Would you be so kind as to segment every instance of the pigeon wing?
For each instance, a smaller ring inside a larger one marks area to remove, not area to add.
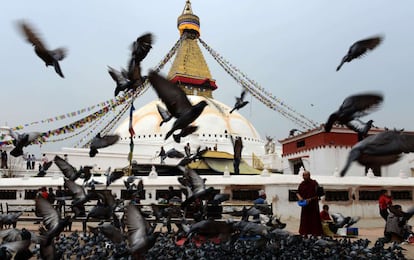
[[[134,43],[132,49],[133,47],[133,56],[134,58],[138,63],[142,61],[147,55],[152,47],[153,40],[153,36],[151,33],[147,33],[137,38],[137,39]]]
[[[161,106],[158,103],[157,105],[157,109],[162,119],[161,124],[160,122],[160,126],[164,123],[169,121],[172,117],[170,113],[169,113],[167,109],[165,109]]]
[[[102,148],[115,144],[119,139],[120,138],[119,135],[106,135],[102,137],[95,137],[92,141],[90,146],[96,149]]]
[[[159,97],[165,104],[167,108],[171,115],[177,118],[184,112],[192,108],[191,104],[183,90],[165,78],[156,73],[152,71],[149,75],[149,80],[154,89]]]
[[[146,238],[145,240],[146,232],[146,225],[145,220],[139,210],[135,205],[129,204],[127,209],[127,213],[126,224],[128,232],[128,240],[130,249],[133,253],[145,247],[146,243]]]
[[[34,31],[28,24],[24,22],[20,22],[19,26],[26,37],[27,41],[31,43],[32,45],[41,50],[47,50],[45,46],[42,41]]]
[[[378,93],[365,93],[367,94],[363,94],[353,95],[346,98],[340,108],[340,110],[344,113],[348,113],[346,112],[352,113],[354,110],[354,118],[357,118],[367,114],[369,110],[373,110],[379,107],[383,100],[383,95]]]
[[[44,197],[39,197],[38,199],[37,197],[35,204],[36,210],[36,214],[41,217],[43,218],[43,222],[47,229],[48,230],[54,229],[54,228],[58,226],[60,218],[58,213],[50,203],[50,202],[43,198]]]
[[[121,75],[121,72],[109,66],[108,67],[108,72],[114,81],[118,84],[122,84],[126,83],[126,81],[123,75],[122,73]]]
[[[57,155],[56,155],[54,159],[54,161],[55,163],[64,175],[67,178],[73,181],[77,179],[78,178],[77,169],[65,160]]]
[[[65,179],[64,182],[64,186],[68,188],[73,194],[75,198],[80,199],[82,199],[86,197],[86,193],[83,187],[77,184],[73,181],[69,179]]]
[[[1,244],[1,247],[5,247],[7,250],[7,251],[15,253],[20,251],[24,249],[26,249],[30,246],[31,242],[30,240],[19,240],[21,241],[17,241],[5,243]],[[16,259],[18,258],[14,258],[12,259]]]
[[[203,179],[198,175],[196,171],[192,169],[186,168],[185,175],[189,178],[192,188],[193,193],[196,193],[201,190],[205,189],[205,184]]]
[[[358,41],[354,44],[357,44],[367,49],[371,50],[375,48],[382,42],[383,38],[382,36],[377,36],[369,38],[362,40]]]
[[[43,164],[43,170],[46,171],[48,170],[53,163],[53,161],[49,161]]]

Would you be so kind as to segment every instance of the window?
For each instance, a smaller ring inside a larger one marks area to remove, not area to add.
[[[17,194],[16,190],[0,190],[0,199],[7,200],[11,199],[15,199],[17,198]]]
[[[233,198],[233,200],[239,200],[252,201],[256,199],[257,199],[258,195],[259,189],[255,189],[251,190],[232,190]]]
[[[305,140],[301,140],[296,143],[297,148],[304,147],[305,145]]]
[[[38,191],[37,189],[35,190],[25,190],[24,195],[24,199],[27,200],[32,200],[36,198],[36,195]]]
[[[122,189],[121,192],[121,199],[128,200],[134,199],[133,198],[132,193],[127,191],[126,189]],[[140,194],[139,195],[140,199],[143,200],[145,199],[145,190]]]
[[[325,191],[325,198],[324,196],[325,201],[349,201],[349,194],[348,190],[340,191],[341,190],[337,190],[333,191]]]
[[[168,194],[169,194],[169,190],[167,189],[163,190],[156,190],[156,200],[160,199],[161,198],[167,198]],[[182,198],[182,191],[177,189],[178,190],[174,189],[173,192],[174,196],[176,196],[180,198]]]
[[[400,191],[391,191],[391,195],[393,199],[398,200],[412,200],[412,190],[402,190]]]
[[[296,192],[297,194],[298,190],[289,190],[289,201],[298,201],[298,199],[296,195]]]
[[[360,190],[359,193],[359,200],[378,200],[379,197],[381,192],[380,190],[371,191],[367,190]]]

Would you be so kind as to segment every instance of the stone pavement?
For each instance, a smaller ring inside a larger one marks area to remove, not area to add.
[[[370,246],[373,246],[377,239],[384,236],[383,235],[385,225],[385,221],[381,218],[371,218],[367,219],[362,219],[357,223],[352,226],[357,227],[359,234],[357,239],[361,238],[365,239],[366,238],[370,240],[371,242]],[[285,222],[287,224],[286,229],[293,233],[298,234],[299,226],[299,219],[282,219],[282,222]],[[414,260],[414,244],[406,244],[401,246],[408,251],[404,251],[405,258]],[[414,226],[414,221],[412,218],[409,222],[410,225]],[[388,247],[387,243],[384,247]]]

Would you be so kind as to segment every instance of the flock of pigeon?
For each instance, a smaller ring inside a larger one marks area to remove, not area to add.
[[[382,93],[364,93],[352,95],[345,99],[339,109],[330,115],[324,126],[326,132],[330,132],[334,124],[344,125],[358,134],[358,143],[353,146],[349,154],[345,165],[339,174],[344,177],[352,162],[355,161],[368,168],[375,168],[395,163],[400,159],[403,153],[414,152],[414,135],[406,134],[403,129],[399,130],[395,129],[393,130],[385,129],[386,131],[371,135],[367,135],[373,124],[373,119],[366,122],[361,121],[360,118],[368,114],[376,109],[380,106],[384,99]],[[378,36],[355,42],[349,49],[348,53],[344,56],[340,64],[337,68],[337,72],[345,62],[349,62],[356,58],[363,57],[369,50],[373,50],[382,42],[383,38]]]
[[[186,200],[182,202],[179,210],[182,218],[177,230],[171,230],[171,221],[173,209],[152,207],[155,218],[165,224],[169,232],[155,232],[155,226],[150,224],[140,207],[131,203],[126,206],[109,192],[95,192],[95,186],[100,184],[92,179],[90,169],[86,168],[77,169],[57,155],[53,161],[64,174],[64,185],[74,194],[70,197],[73,215],[63,217],[47,200],[40,197],[36,199],[36,215],[43,219],[38,234],[14,228],[6,229],[0,232],[3,242],[0,246],[0,259],[28,259],[35,256],[45,259],[103,259],[247,259],[405,259],[401,248],[396,244],[386,249],[379,239],[371,248],[368,240],[358,240],[306,237],[291,234],[282,228],[286,227],[277,219],[271,217],[264,223],[249,220],[250,215],[257,219],[261,212],[255,206],[233,215],[242,217],[240,221],[217,221],[207,218],[205,205],[198,208],[191,223],[184,218],[188,209],[198,202],[208,200],[217,205],[229,198],[224,194],[213,194],[213,187],[206,187],[205,182],[195,171],[185,167],[188,163],[201,157],[204,150],[198,149],[195,154],[186,154],[178,164],[184,175],[177,180],[186,188]],[[208,105],[206,100],[192,106],[183,90],[153,70],[146,76],[142,76],[140,64],[152,47],[153,35],[148,33],[137,38],[132,45],[131,57],[127,70],[123,69],[120,72],[109,66],[107,71],[116,83],[115,96],[121,92],[134,91],[147,80],[149,81],[166,108],[158,105],[158,110],[162,119],[161,125],[174,117],[175,121],[165,137],[165,140],[172,135],[176,142],[197,130],[197,126],[191,125]],[[411,152],[414,145],[410,136],[398,131],[388,131],[372,136],[366,136],[373,121],[366,122],[366,127],[360,129],[356,122],[367,110],[379,105],[383,100],[383,96],[375,92],[347,97],[340,108],[330,116],[324,128],[328,133],[335,123],[343,124],[350,128],[359,132],[361,141],[351,150],[347,165],[340,174],[345,175],[350,163],[355,160],[366,165],[372,164],[383,165],[395,162],[402,152]],[[49,50],[28,24],[21,21],[20,27],[27,39],[34,47],[36,54],[45,62],[46,66],[52,66],[60,77],[64,77],[59,63],[66,55],[66,49]],[[90,228],[90,233],[74,233],[67,235],[63,232],[73,219],[85,216],[85,204],[95,198],[98,203],[86,214],[86,224],[90,218],[96,218],[106,222]],[[345,63],[361,56],[378,45],[382,41],[380,36],[356,42],[342,60],[337,70]],[[10,155],[17,156],[23,155],[23,148],[31,144],[41,136],[37,132],[18,134],[11,131],[14,147]],[[90,143],[90,156],[94,157],[100,149],[116,143],[120,136],[110,135],[102,136],[98,134]],[[125,180],[125,186],[132,197],[139,197],[143,190],[142,179],[135,183],[138,178],[133,176]],[[106,188],[123,176],[123,172],[108,170]],[[230,113],[245,106],[248,102],[243,100],[247,90],[243,90]],[[83,184],[75,183],[78,178],[84,178]],[[46,174],[46,167],[41,175]],[[173,133],[178,130],[182,130],[177,134]],[[117,216],[120,211],[123,217]],[[57,198],[63,200],[69,198]]]

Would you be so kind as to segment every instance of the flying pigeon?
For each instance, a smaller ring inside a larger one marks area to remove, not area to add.
[[[146,57],[152,47],[153,40],[154,36],[150,33],[146,33],[137,38],[137,39],[133,44],[131,48],[132,50],[132,55],[136,60],[140,62],[141,61]]]
[[[400,131],[395,130],[393,131],[387,131],[372,135],[367,137],[353,146],[348,156],[347,162],[344,167],[340,172],[341,176],[344,176],[353,161],[357,161],[366,166],[381,166],[394,163],[399,160],[402,153],[414,152],[414,135],[407,134]]]
[[[206,197],[211,194],[214,190],[214,188],[212,187],[206,188],[205,184],[205,180],[200,177],[197,173],[197,172],[192,169],[185,167],[179,166],[179,169],[183,171],[183,177],[179,177],[178,180],[183,186],[185,186],[191,190],[191,193],[185,201],[181,203],[181,209],[185,209],[193,202],[198,198],[202,199]]]
[[[172,148],[170,149],[166,152],[166,156],[169,158],[184,158],[185,154],[181,152],[175,149],[176,148]]]
[[[38,177],[44,177],[46,175],[47,171],[53,163],[53,161],[49,161],[45,163],[44,162],[43,166],[41,166],[39,171],[37,175],[35,176]]]
[[[116,82],[115,95],[116,96],[122,91],[127,91],[127,90],[132,88],[132,83],[127,77],[127,72],[122,73],[119,71],[109,66],[108,67],[108,72],[114,81]]]
[[[109,185],[117,180],[123,176],[124,176],[124,172],[122,171],[116,170],[111,172],[111,168],[109,167],[107,171],[104,175],[107,177],[106,180],[106,187],[110,186]]]
[[[197,119],[207,105],[207,102],[203,100],[193,106],[188,99],[184,91],[179,87],[153,71],[149,72],[149,80],[155,90],[160,98],[165,104],[168,110],[172,116],[177,118],[172,127],[166,135],[165,140],[176,130],[185,128]]]
[[[94,157],[98,152],[98,149],[107,147],[112,145],[116,143],[119,139],[120,138],[119,135],[109,135],[101,136],[99,132],[92,140],[90,146],[90,151],[89,153],[90,157]]]
[[[131,58],[129,62],[127,74],[128,79],[132,82],[132,89],[135,89],[139,86],[143,84],[146,78],[141,75],[141,69],[140,64],[147,55],[152,47],[153,37],[152,33],[147,33],[137,38],[137,40],[133,43],[131,48],[132,50]]]
[[[65,177],[72,181],[74,181],[80,177],[82,170],[81,168],[78,172],[78,170],[68,162],[62,158],[60,156],[56,155],[53,161],[58,167],[61,171]]]
[[[373,124],[373,120],[370,120],[365,123],[359,120],[356,120],[361,124],[359,125],[355,125],[354,121],[352,121],[348,123],[348,127],[355,131],[358,135],[358,141],[360,141],[366,137],[367,137],[369,130],[372,128]]]
[[[44,44],[37,34],[34,31],[28,23],[21,21],[19,25],[27,40],[29,42],[34,46],[34,50],[38,57],[39,57],[44,61],[46,66],[54,66],[56,72],[60,77],[64,78],[64,76],[59,65],[59,61],[64,59],[66,55],[67,51],[65,48],[58,48],[54,50],[49,50]]]
[[[45,234],[47,238],[48,244],[56,237],[60,235],[60,234],[64,229],[70,222],[70,217],[68,216],[62,219],[58,211],[51,205],[49,201],[48,201],[42,197],[37,198],[35,203],[36,211],[36,215],[43,218],[43,223],[45,227],[47,232]]]
[[[157,236],[157,234],[153,232],[153,228],[150,228],[149,223],[145,219],[142,214],[139,208],[132,204],[129,204],[126,214],[126,221],[128,241],[129,249],[134,259],[144,259],[143,256],[155,243]]]
[[[235,103],[233,108],[232,109],[229,113],[231,113],[235,110],[239,110],[240,109],[249,103],[248,101],[244,101],[245,96],[246,92],[245,88],[241,93],[240,97],[236,97],[236,103]]]
[[[90,190],[87,192],[83,186],[79,185],[73,181],[68,179],[64,179],[64,186],[73,194],[72,203],[72,209],[75,213],[75,217],[84,212],[84,204],[97,196],[94,190]]]
[[[37,139],[41,136],[39,132],[32,132],[19,134],[10,129],[10,135],[13,139],[13,145],[15,146],[10,152],[11,155],[15,157],[19,157],[19,156],[23,155],[23,147],[25,147],[31,144]]]
[[[343,58],[341,62],[335,71],[339,71],[342,66],[345,62],[349,62],[356,58],[362,57],[367,51],[372,50],[378,46],[382,41],[384,37],[378,36],[374,37],[361,40],[356,42],[349,48],[348,52]]]
[[[339,109],[330,115],[325,125],[325,132],[330,132],[331,129],[334,123],[338,123],[347,126],[352,129],[352,126],[349,125],[349,122],[353,120],[363,116],[369,113],[369,110],[373,110],[381,104],[383,100],[383,96],[378,93],[367,93],[363,94],[352,95],[346,98],[343,102]]]

